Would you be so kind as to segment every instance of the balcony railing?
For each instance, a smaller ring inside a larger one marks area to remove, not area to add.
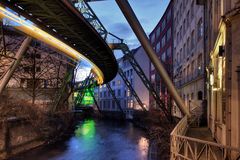
[[[175,86],[178,87],[180,87],[187,83],[191,82],[191,81],[195,80],[202,75],[203,75],[203,69],[195,69],[193,73],[194,74],[187,75],[189,76],[184,76],[180,77],[178,81],[175,82]]]
[[[219,144],[214,142],[207,141],[195,138],[185,136],[186,133],[189,127],[188,118],[186,115],[177,125],[174,129],[171,134],[171,160],[239,160],[236,158],[239,158],[240,154],[240,148],[237,148]]]

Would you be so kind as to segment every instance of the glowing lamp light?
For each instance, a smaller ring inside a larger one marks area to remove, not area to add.
[[[214,75],[212,74],[210,74],[210,85],[213,86],[214,84]]]
[[[79,52],[60,40],[56,38],[39,28],[35,26],[30,22],[21,18],[10,11],[9,11],[1,6],[0,7],[0,18],[2,21],[5,17],[6,18],[12,22],[13,22],[14,26],[13,27],[30,36],[43,42],[47,44],[70,57],[78,61],[84,60],[88,62],[91,66],[92,67],[92,71],[96,74],[97,78],[98,84],[102,84],[103,82],[104,77],[102,72],[96,65],[83,55]]]

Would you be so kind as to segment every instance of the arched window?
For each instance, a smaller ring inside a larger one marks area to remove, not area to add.
[[[198,100],[202,100],[203,99],[203,95],[202,91],[198,91]]]

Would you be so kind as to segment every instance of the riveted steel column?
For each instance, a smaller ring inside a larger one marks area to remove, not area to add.
[[[182,113],[187,115],[190,116],[190,114],[188,110],[183,101],[179,95],[171,80],[163,66],[159,60],[149,41],[147,36],[142,27],[135,14],[127,0],[116,0],[117,3],[122,12],[133,30],[137,37],[147,54],[149,58],[165,83],[171,95],[180,109]]]
[[[31,37],[27,37],[23,42],[21,46],[15,56],[15,60],[16,59],[11,65],[9,69],[0,82],[0,95],[8,83],[15,70],[21,61],[25,52],[26,52],[28,47],[30,44],[32,40],[32,38]]]

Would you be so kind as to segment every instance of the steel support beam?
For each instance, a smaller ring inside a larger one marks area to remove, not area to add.
[[[123,14],[127,20],[137,37],[144,49],[149,58],[153,64],[155,68],[163,80],[167,87],[171,95],[175,101],[182,113],[187,115],[190,116],[190,114],[188,110],[183,101],[179,95],[170,78],[167,73],[162,64],[159,60],[149,41],[147,36],[142,27],[135,14],[127,0],[116,0],[117,3]]]
[[[140,107],[141,107],[143,111],[147,111],[145,107],[144,106],[144,105],[134,89],[132,85],[127,78],[124,73],[122,69],[120,68],[119,67],[118,73],[121,77],[126,85],[130,91],[131,93],[134,97],[138,103]]]
[[[13,62],[6,73],[3,77],[1,81],[0,82],[0,95],[8,83],[16,68],[17,68],[21,61],[25,52],[26,52],[32,40],[32,38],[31,37],[27,37],[23,42],[21,46],[15,56],[15,59],[17,60],[13,61]]]
[[[148,79],[141,67],[136,60],[126,44],[124,43],[110,43],[109,45],[111,49],[118,49],[122,50],[123,53],[125,58],[127,59],[133,68],[134,70],[142,81],[145,86],[148,90],[156,102],[157,105],[162,111],[166,117],[169,121],[173,120],[171,118],[171,114],[172,113],[168,112],[167,108],[166,108],[164,103],[161,99],[159,95],[156,91],[154,87]]]
[[[124,112],[122,108],[119,100],[116,96],[115,93],[111,87],[109,83],[106,83],[106,85],[108,89],[109,90],[111,95],[112,95],[112,97],[116,103],[118,108],[123,115],[124,115]]]

